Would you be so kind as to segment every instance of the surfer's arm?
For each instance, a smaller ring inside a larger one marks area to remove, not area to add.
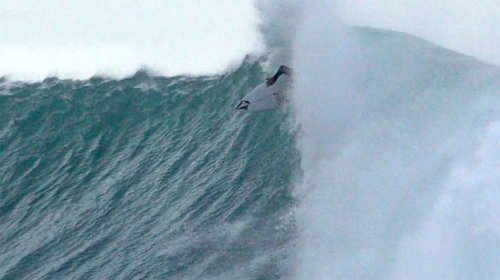
[[[278,70],[274,76],[266,79],[266,83],[268,86],[273,85],[282,74],[291,75],[291,71],[292,72],[290,68],[286,66],[282,65]]]

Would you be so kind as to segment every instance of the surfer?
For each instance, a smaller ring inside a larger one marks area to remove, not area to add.
[[[260,85],[255,88],[248,94],[245,97],[236,107],[236,109],[248,110],[253,111],[258,111],[272,109],[277,107],[280,103],[280,98],[279,94],[283,89],[283,85],[275,84],[279,77],[284,74],[287,75],[291,75],[292,71],[288,66],[281,65],[275,75],[269,78],[266,78],[266,82]]]
[[[278,79],[282,74],[291,75],[292,72],[290,68],[286,66],[282,65],[281,65],[275,75],[271,77],[266,79],[266,85],[269,86],[273,85]]]

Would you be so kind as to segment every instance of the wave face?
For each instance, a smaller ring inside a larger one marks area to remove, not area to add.
[[[320,8],[314,17],[302,19],[289,54],[296,75],[285,109],[251,114],[233,110],[240,98],[265,78],[260,61],[247,60],[232,73],[209,77],[156,77],[142,72],[121,81],[97,78],[81,81],[50,79],[31,84],[1,80],[0,94],[0,279],[481,279],[499,279],[500,226],[497,218],[500,177],[500,69],[400,33],[361,28],[343,30]]]
[[[295,139],[288,128],[287,116],[278,110],[255,114],[246,114],[233,109],[240,98],[264,78],[258,62],[248,60],[237,71],[221,76],[160,78],[141,73],[124,80],[91,79],[86,81],[72,81],[48,79],[40,83],[30,84],[4,82],[0,99],[0,182],[1,186],[0,199],[0,279],[213,279],[246,277],[270,279],[282,276],[287,271],[285,262],[291,247],[293,217],[289,213],[294,201],[289,192],[298,167],[298,154],[295,148]]]

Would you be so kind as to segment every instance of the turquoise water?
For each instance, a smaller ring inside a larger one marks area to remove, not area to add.
[[[294,202],[290,195],[291,183],[298,167],[298,154],[294,146],[294,138],[287,128],[286,114],[279,110],[250,115],[232,109],[243,95],[264,78],[258,62],[247,61],[236,71],[221,76],[207,77],[155,77],[142,72],[123,80],[92,79],[87,81],[62,81],[54,78],[31,84],[16,83],[9,85],[8,94],[0,95],[0,180],[0,222],[2,230],[0,241],[0,275],[5,279],[112,279],[188,277],[214,277],[226,274],[270,278],[275,278],[286,272],[284,262],[289,252],[289,241],[293,234],[288,212]]]
[[[500,72],[498,68],[400,33],[356,28],[360,56],[348,61],[350,48],[332,50],[329,45],[306,45],[320,41],[306,40],[294,57],[297,80],[282,109],[250,114],[233,108],[241,98],[265,78],[262,61],[247,57],[240,67],[220,75],[197,77],[160,77],[141,71],[131,77],[117,80],[98,77],[81,81],[50,78],[32,84],[0,79],[0,279],[329,279],[495,279],[498,272],[498,215],[498,203],[500,123]]]

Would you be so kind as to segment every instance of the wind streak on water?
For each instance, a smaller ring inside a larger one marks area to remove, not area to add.
[[[34,84],[4,82],[2,86],[9,93],[0,95],[0,208],[0,276],[4,279],[80,279],[185,278],[192,279],[253,277],[276,278],[287,273],[286,259],[290,249],[289,241],[293,234],[289,210],[293,202],[289,190],[298,162],[293,136],[287,128],[286,115],[279,111],[250,115],[233,109],[239,99],[264,78],[257,60],[249,59],[235,71],[221,76],[205,77],[155,77],[143,72],[122,80],[93,79],[82,81],[50,79]]]

